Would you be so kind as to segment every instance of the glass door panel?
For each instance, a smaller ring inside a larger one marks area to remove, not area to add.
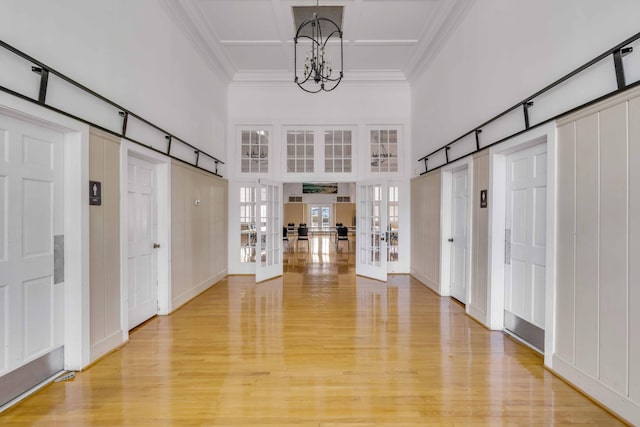
[[[256,228],[256,282],[261,282],[271,278],[281,276],[283,272],[282,257],[282,184],[261,179],[258,184],[257,190],[258,222]]]
[[[387,184],[383,179],[357,183],[357,218],[356,231],[357,235],[356,242],[357,253],[356,262],[356,274],[369,277],[383,281],[387,281],[387,216],[388,212],[387,201],[388,197],[387,190]]]

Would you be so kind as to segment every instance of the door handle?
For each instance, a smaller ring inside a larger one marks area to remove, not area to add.
[[[156,249],[160,248],[160,244],[158,243],[154,243],[153,246],[154,249]]]
[[[448,241],[449,242],[454,242],[454,239],[453,238],[449,238]]]
[[[511,263],[511,229],[506,229],[505,232],[505,264],[510,265]]]

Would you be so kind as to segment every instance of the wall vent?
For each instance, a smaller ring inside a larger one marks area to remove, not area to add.
[[[351,201],[351,200],[350,196],[337,196],[337,202],[340,203],[350,203]]]
[[[302,196],[289,196],[289,202],[292,203],[301,203],[302,201]]]

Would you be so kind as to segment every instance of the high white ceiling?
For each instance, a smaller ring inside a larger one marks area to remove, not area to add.
[[[316,0],[163,0],[170,14],[190,38],[212,67],[233,81],[291,81],[293,77],[293,39],[296,30],[292,10],[292,6],[316,6]],[[425,66],[454,27],[471,0],[320,0],[320,6],[344,6],[343,32],[345,80],[409,80]]]

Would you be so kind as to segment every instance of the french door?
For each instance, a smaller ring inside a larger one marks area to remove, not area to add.
[[[356,274],[383,281],[387,281],[387,239],[389,232],[387,225],[387,204],[388,188],[386,180],[376,180],[362,181],[357,184],[357,199],[356,248]]]
[[[257,195],[256,199],[257,205],[256,244],[256,282],[260,282],[283,275],[283,267],[282,260],[283,256],[282,239],[282,229],[283,225],[282,216],[282,183],[260,179],[257,185]]]

